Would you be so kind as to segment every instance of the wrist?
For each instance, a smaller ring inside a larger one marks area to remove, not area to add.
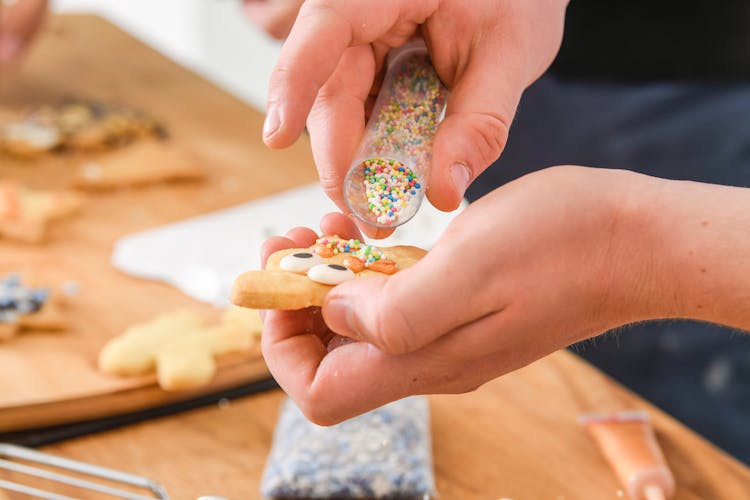
[[[750,327],[750,243],[750,190],[741,188],[682,181],[666,180],[636,174],[628,190],[627,205],[632,216],[621,237],[630,240],[623,245],[631,254],[629,266],[635,280],[629,285],[634,287],[629,296],[631,321],[661,318],[686,318],[719,323],[746,329]]]
[[[607,330],[625,324],[664,317],[673,317],[677,307],[665,284],[669,279],[670,271],[658,254],[664,235],[660,228],[663,224],[659,214],[665,180],[623,170],[606,170],[607,180],[602,184],[607,191],[606,226],[600,230],[599,245],[602,265],[593,267],[604,269],[595,274],[594,287],[601,296],[603,322],[599,326],[599,330]]]
[[[655,207],[658,214],[655,223],[656,244],[665,249],[660,253],[662,269],[669,281],[664,283],[665,292],[675,297],[671,317],[682,317],[718,323],[745,329],[750,329],[750,228],[750,189],[682,181],[662,181],[664,185]]]

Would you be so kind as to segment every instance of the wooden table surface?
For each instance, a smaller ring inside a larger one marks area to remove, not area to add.
[[[567,352],[558,352],[528,367],[490,383],[472,394],[431,397],[433,449],[438,489],[443,499],[618,499],[619,485],[593,444],[577,425],[576,416],[583,412],[645,408],[652,414],[659,438],[679,485],[677,499],[741,499],[750,497],[750,471],[675,421]],[[305,138],[291,152],[274,153],[263,148],[260,138],[262,116],[98,18],[85,16],[57,16],[51,22],[19,74],[0,78],[0,103],[19,106],[50,101],[69,94],[114,98],[148,110],[172,123],[175,135],[196,145],[215,162],[230,164],[243,187],[242,193],[216,191],[216,205],[229,205],[313,180],[315,176]],[[172,498],[188,499],[211,493],[235,499],[258,498],[258,487],[283,393],[275,391],[50,446],[45,451],[147,476],[165,485]],[[148,206],[176,217],[185,211],[158,204],[158,190]],[[166,302],[179,302],[172,291],[165,290]],[[183,203],[192,203],[188,191]]]

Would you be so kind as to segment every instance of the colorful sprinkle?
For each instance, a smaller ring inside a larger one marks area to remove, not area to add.
[[[366,268],[372,264],[380,260],[388,260],[384,252],[378,248],[364,243],[357,239],[350,239],[348,240],[342,239],[337,236],[325,236],[318,239],[313,247],[314,250],[319,244],[333,249],[333,254],[344,253],[348,253],[361,260]]]
[[[365,192],[370,210],[374,215],[378,223],[385,225],[390,225],[396,220],[397,216],[409,203],[412,195],[416,194],[416,177],[413,171],[400,162],[381,158],[375,158],[364,161]]]
[[[379,224],[387,226],[395,223],[406,209],[419,202],[417,195],[421,188],[419,176],[427,173],[431,160],[434,135],[446,102],[447,94],[426,53],[417,53],[406,57],[397,66],[389,69],[390,74],[378,100],[378,107],[368,125],[367,136],[370,142],[367,154],[373,155],[359,165],[364,169],[365,194],[368,208]],[[408,164],[393,158],[404,158]]]

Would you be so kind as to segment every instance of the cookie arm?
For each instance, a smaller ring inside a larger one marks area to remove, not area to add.
[[[257,309],[297,310],[312,306],[321,306],[326,295],[334,287],[313,282],[307,276],[294,274],[286,271],[264,270],[266,271],[249,271],[239,276],[235,282],[230,297],[232,304],[243,307]]]

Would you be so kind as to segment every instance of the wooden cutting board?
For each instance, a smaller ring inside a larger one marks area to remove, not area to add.
[[[178,308],[189,307],[209,315],[217,313],[165,285],[140,280],[118,273],[108,263],[114,241],[124,235],[269,195],[317,179],[306,138],[284,152],[269,151],[261,142],[262,115],[100,19],[86,18],[86,31],[73,28],[84,16],[54,16],[18,71],[0,73],[0,116],[72,96],[115,101],[141,109],[165,121],[173,146],[193,150],[208,174],[205,181],[164,185],[88,195],[81,215],[54,228],[46,245],[34,246],[0,240],[0,276],[12,271],[30,273],[52,285],[71,281],[80,285],[80,293],[69,301],[67,313],[71,329],[60,333],[31,333],[0,345],[0,432],[81,420],[165,404],[269,376],[257,350],[249,354],[222,359],[220,373],[211,385],[198,391],[171,393],[160,391],[153,377],[122,379],[101,375],[95,365],[98,351],[106,341],[131,325]],[[92,156],[62,155],[28,163],[0,156],[0,178],[14,178],[36,188],[63,188],[69,184],[73,168]]]

